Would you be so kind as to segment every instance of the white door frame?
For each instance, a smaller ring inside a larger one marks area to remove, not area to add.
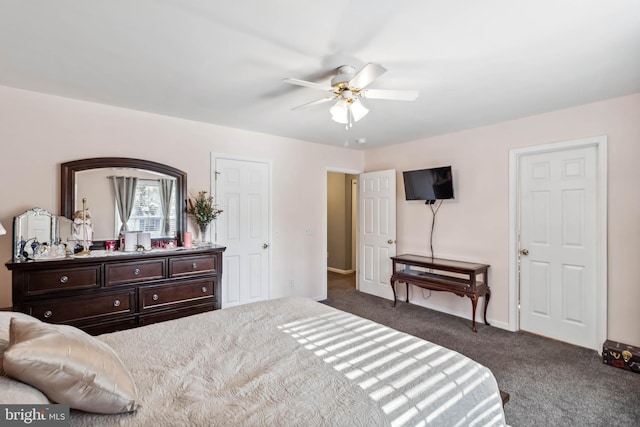
[[[323,187],[323,228],[322,232],[323,240],[322,262],[324,275],[323,273],[322,278],[323,282],[322,293],[320,300],[323,300],[327,299],[327,274],[326,274],[328,266],[327,257],[328,248],[327,244],[328,234],[327,210],[328,190],[328,173],[333,172],[354,175],[358,175],[364,171],[360,170],[330,167],[325,168]],[[357,257],[356,259],[356,275],[358,270]]]
[[[555,151],[589,147],[595,147],[597,154],[597,173],[596,184],[597,190],[596,211],[596,259],[595,272],[597,306],[596,307],[596,336],[598,342],[604,342],[607,337],[607,196],[607,136],[597,136],[576,140],[546,144],[510,150],[509,155],[509,321],[508,326],[511,331],[519,331],[519,279],[518,275],[519,245],[519,223],[518,219],[520,158],[529,155]]]
[[[268,209],[268,241],[271,251],[268,262],[268,299],[270,299],[272,294],[273,280],[273,223],[273,206],[272,202],[273,194],[273,160],[262,158],[211,152],[210,159],[210,168],[211,174],[210,178],[211,190],[210,194],[217,198],[216,173],[215,167],[216,163],[216,159],[222,159],[252,162],[256,162],[268,164],[269,168],[268,187],[269,194]],[[215,231],[214,242],[217,243],[217,228]],[[224,270],[221,277],[224,281]]]
[[[358,182],[357,178],[351,178],[351,207],[352,211],[351,220],[351,228],[352,234],[351,238],[352,248],[351,254],[352,258],[351,268],[353,271],[357,271],[357,249],[358,221]]]

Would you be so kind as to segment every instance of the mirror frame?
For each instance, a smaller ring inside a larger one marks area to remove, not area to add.
[[[120,157],[100,157],[83,159],[67,162],[61,164],[61,215],[72,220],[75,209],[76,202],[75,198],[76,172],[93,169],[108,168],[130,168],[151,171],[167,175],[176,179],[176,234],[175,239],[181,247],[183,243],[182,239],[187,226],[186,202],[187,188],[187,173],[178,169],[164,164],[146,160]],[[105,241],[93,241],[94,245],[104,246]]]

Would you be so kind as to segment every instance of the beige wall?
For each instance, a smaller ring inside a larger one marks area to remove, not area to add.
[[[11,223],[13,216],[35,206],[59,213],[59,163],[88,157],[113,156],[143,158],[171,165],[188,173],[189,192],[210,188],[210,152],[216,152],[271,160],[273,167],[272,297],[297,294],[319,299],[323,294],[323,254],[324,194],[327,169],[372,171],[392,168],[398,170],[398,253],[409,252],[427,254],[430,213],[424,203],[404,201],[400,171],[451,164],[454,170],[456,199],[444,203],[438,215],[434,243],[435,255],[491,263],[492,298],[488,317],[502,327],[508,323],[508,156],[509,149],[600,135],[608,135],[609,181],[608,188],[609,338],[640,346],[637,326],[640,322],[640,289],[634,267],[640,235],[640,202],[636,187],[640,179],[640,94],[456,133],[365,152],[327,146],[29,92],[0,86],[0,139],[3,148],[0,163],[2,182],[0,220],[10,234],[0,237],[0,259],[9,260],[11,256]],[[434,292],[426,303],[468,317],[470,301]],[[10,273],[4,267],[0,271],[0,306],[11,305]],[[313,230],[311,235],[304,235],[305,228]],[[295,288],[289,288],[289,280],[294,280]]]
[[[492,296],[488,316],[498,324],[508,325],[508,236],[509,230],[508,157],[510,149],[601,135],[608,136],[608,335],[610,339],[640,346],[640,309],[640,285],[635,268],[640,240],[640,199],[638,191],[640,180],[640,94],[611,100],[432,138],[365,152],[366,171],[393,169],[398,170],[397,253],[427,254],[431,213],[422,202],[405,202],[401,171],[437,166],[453,165],[455,200],[444,202],[437,216],[434,238],[434,251],[437,256],[489,263],[491,267]],[[427,306],[432,305],[451,312],[468,316],[470,301],[442,293],[433,293],[429,299],[416,299],[416,303]]]
[[[270,160],[272,164],[273,205],[272,278],[271,296],[300,295],[318,299],[324,295],[323,228],[326,202],[324,195],[327,169],[364,170],[363,152],[339,147],[333,147],[173,118],[51,96],[0,86],[0,140],[2,144],[0,167],[2,182],[0,221],[8,230],[8,234],[0,237],[0,259],[7,261],[12,257],[11,231],[12,217],[35,206],[59,214],[59,166],[62,162],[91,157],[116,156],[146,159],[171,165],[188,173],[188,189],[191,193],[210,188],[210,153],[215,152]],[[3,265],[0,269],[0,307],[11,306],[11,275]],[[305,227],[312,230],[312,235],[304,235]],[[288,287],[291,279],[295,288]]]

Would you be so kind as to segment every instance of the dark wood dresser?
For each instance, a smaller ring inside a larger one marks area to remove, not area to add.
[[[119,253],[102,256],[91,256],[20,262],[9,262],[5,265],[12,273],[13,310],[24,312],[46,322],[73,325],[93,335],[122,330],[221,308],[221,296],[222,255],[225,247],[214,246],[205,248],[152,251],[148,253]]]

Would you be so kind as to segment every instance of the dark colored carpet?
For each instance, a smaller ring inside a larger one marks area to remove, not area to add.
[[[523,332],[511,332],[482,324],[478,325],[478,333],[470,331],[472,321],[399,301],[394,309],[390,301],[359,292],[355,288],[355,275],[342,275],[329,272],[328,298],[323,303],[377,322],[457,351],[477,361],[491,369],[497,379],[499,387],[510,394],[510,400],[505,407],[507,422],[512,426],[640,426],[640,374],[605,365],[597,352]]]

